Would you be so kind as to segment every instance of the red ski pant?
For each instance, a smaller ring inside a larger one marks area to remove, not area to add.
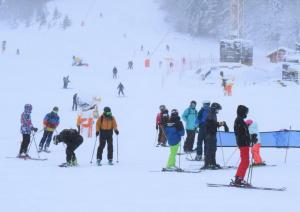
[[[240,155],[241,159],[239,166],[236,173],[236,177],[238,177],[242,179],[244,179],[245,175],[249,165],[249,147],[247,146],[243,147],[239,147],[240,151]]]
[[[254,145],[253,144],[252,150],[252,154],[254,161],[255,164],[259,164],[263,162],[261,157],[260,154],[260,149],[261,145],[262,144],[258,143]]]

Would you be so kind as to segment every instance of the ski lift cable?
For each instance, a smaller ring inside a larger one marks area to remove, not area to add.
[[[88,9],[84,17],[83,21],[85,22],[87,19],[90,13],[90,12],[95,4],[97,0],[93,0]]]
[[[157,50],[161,45],[165,39],[166,39],[170,32],[170,30],[168,30],[164,35],[162,38],[158,43],[152,52],[151,51],[150,57],[152,57]]]

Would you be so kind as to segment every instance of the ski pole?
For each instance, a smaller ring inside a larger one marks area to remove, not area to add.
[[[227,160],[225,164],[226,165],[227,165],[234,155],[237,150],[237,148],[234,149],[234,150]]]
[[[288,162],[287,161],[287,157],[289,145],[290,139],[291,127],[290,125],[288,137],[287,146],[286,150],[284,163]]]
[[[218,131],[219,138],[222,152],[223,164],[225,167],[225,160],[223,148],[222,141],[220,133],[220,131]]]
[[[158,139],[158,130],[157,128],[156,133],[154,142],[154,146],[157,146],[156,143]]]
[[[251,160],[249,169],[247,179],[247,183],[250,183],[251,185],[252,180],[253,166],[253,155],[251,152]],[[249,150],[250,152],[253,146],[253,143],[251,143]]]
[[[179,168],[182,168],[180,167],[181,165],[181,140],[179,143],[179,149],[178,162]]]
[[[98,136],[97,135],[94,143],[94,145],[92,155],[90,162],[92,165],[92,162],[94,155],[96,145],[97,139]]]
[[[118,134],[117,137],[117,161],[115,162],[119,163],[119,161],[118,154],[119,156],[118,151]]]
[[[39,159],[40,157],[40,156],[37,145],[35,139],[35,134],[34,132],[32,137],[36,148],[36,149],[38,157]]]

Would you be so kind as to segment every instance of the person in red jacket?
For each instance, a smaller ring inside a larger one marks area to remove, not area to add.
[[[238,186],[249,186],[250,184],[244,180],[245,175],[247,171],[249,164],[249,153],[251,141],[250,140],[250,136],[249,132],[248,127],[244,120],[247,116],[249,110],[246,106],[242,105],[239,105],[237,109],[237,117],[235,120],[234,125],[234,129],[236,140],[238,147],[239,147],[241,160],[235,176],[235,180],[231,182],[233,185]]]

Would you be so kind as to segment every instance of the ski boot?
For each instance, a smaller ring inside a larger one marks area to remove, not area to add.
[[[44,150],[44,152],[49,153],[50,153],[50,151],[48,147],[45,147]]]
[[[96,164],[97,162],[97,166],[101,166],[101,160],[99,159],[97,159]]]
[[[211,167],[211,169],[215,170],[222,169],[222,167],[218,164],[213,164]]]
[[[42,146],[39,146],[38,153],[41,153],[43,150]]]
[[[232,180],[230,184],[230,185],[240,187],[251,187],[251,184],[241,178],[236,176],[234,181]]]
[[[72,160],[71,163],[72,166],[78,166],[78,163],[76,158]]]
[[[112,160],[109,160],[108,163],[109,165],[113,165],[113,164]]]

